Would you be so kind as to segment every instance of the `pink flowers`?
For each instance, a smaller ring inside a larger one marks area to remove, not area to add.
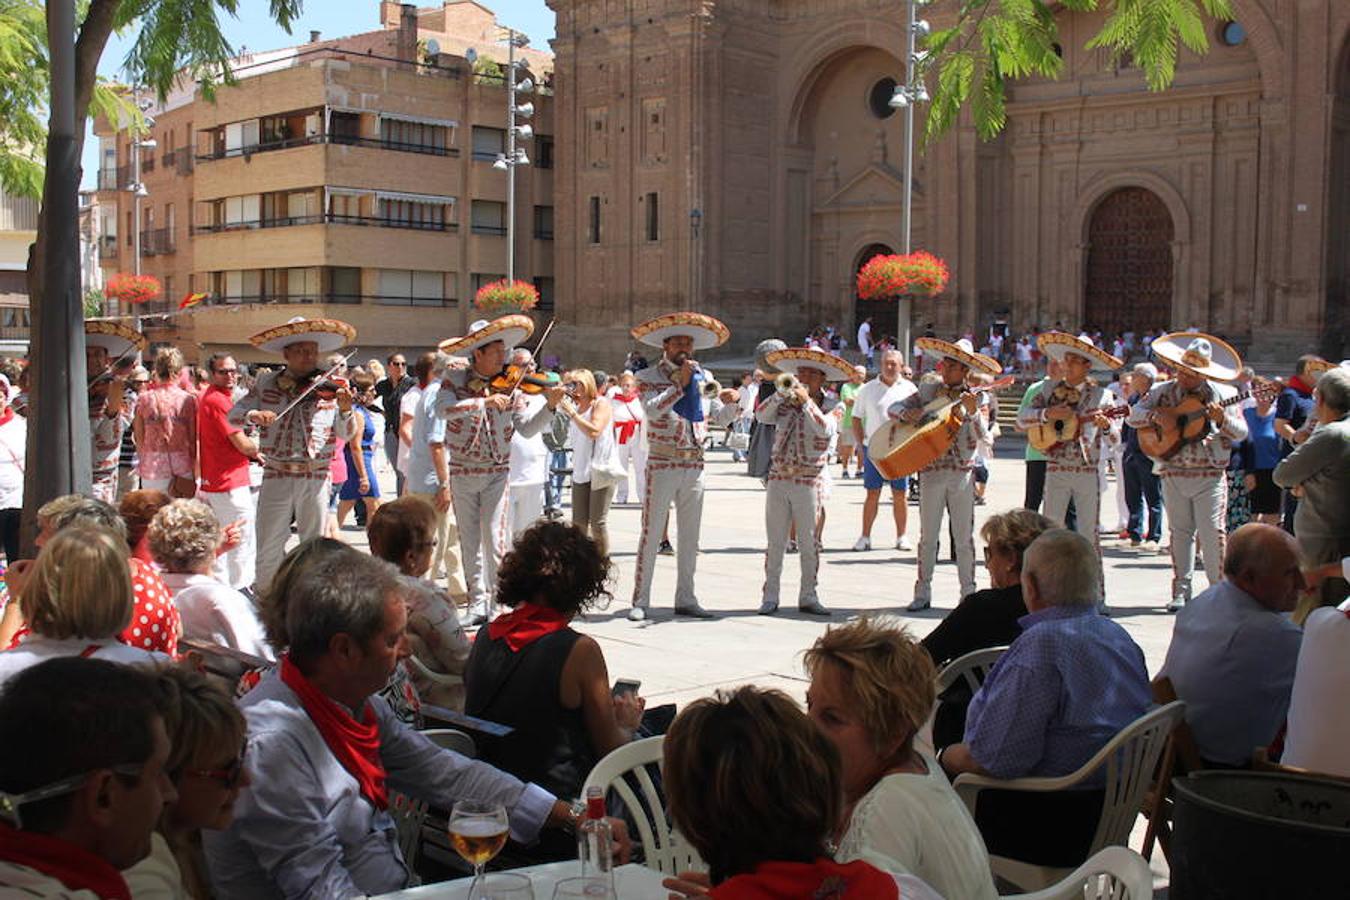
[[[521,280],[510,281],[502,279],[485,285],[477,291],[473,303],[479,310],[490,311],[519,310],[524,311],[532,309],[539,303],[539,292],[531,283]]]
[[[104,289],[105,296],[130,304],[141,304],[159,297],[162,293],[162,286],[159,279],[151,275],[138,275],[119,273],[108,280]]]
[[[859,296],[868,300],[890,299],[904,295],[934,296],[946,288],[950,275],[947,266],[941,259],[925,251],[917,251],[906,255],[877,255],[864,264],[857,277],[857,288]]]

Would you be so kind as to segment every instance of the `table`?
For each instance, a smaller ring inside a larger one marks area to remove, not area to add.
[[[620,900],[666,900],[670,893],[660,886],[663,876],[660,872],[635,863],[615,867],[616,894]],[[512,872],[529,876],[534,887],[535,900],[552,900],[553,887],[560,880],[581,875],[578,861],[563,861],[508,870]],[[463,878],[380,895],[372,900],[466,900],[472,878]]]

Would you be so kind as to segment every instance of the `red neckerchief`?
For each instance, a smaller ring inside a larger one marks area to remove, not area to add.
[[[631,440],[641,423],[635,419],[621,422],[617,421],[613,424],[616,431],[617,440],[620,445],[626,444]],[[638,399],[638,394],[635,390],[632,394],[616,393],[613,399],[626,405]]]
[[[815,900],[900,900],[899,887],[892,876],[862,861],[841,864],[822,857],[813,863],[771,862],[760,864],[753,873],[734,876],[711,889],[710,896],[716,900],[795,900],[800,897]]]
[[[522,648],[547,635],[566,628],[570,619],[552,608],[532,603],[524,603],[511,612],[497,617],[488,625],[488,635],[491,640],[504,639],[512,652],[519,652]]]
[[[1304,397],[1308,397],[1312,395],[1314,387],[1306,382],[1300,375],[1295,374],[1289,378],[1288,385],[1293,388]]]
[[[14,417],[15,413],[12,406],[6,407],[2,414],[0,412],[0,427],[11,421]]]
[[[362,721],[357,721],[339,704],[323,693],[303,675],[285,654],[279,669],[281,680],[294,692],[335,758],[357,781],[362,795],[378,809],[386,809],[388,805],[386,774],[380,755],[380,739],[378,723],[368,702],[363,706]]]
[[[121,873],[107,861],[83,848],[53,836],[18,830],[6,823],[0,822],[0,860],[30,868],[54,878],[71,891],[89,890],[104,900],[131,900],[131,894]]]

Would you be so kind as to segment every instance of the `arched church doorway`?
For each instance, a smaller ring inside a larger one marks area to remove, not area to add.
[[[1169,329],[1172,325],[1174,224],[1167,206],[1158,195],[1142,187],[1125,187],[1107,194],[1093,211],[1088,228],[1088,247],[1084,304],[1082,321],[1086,330],[1100,330],[1105,338],[1127,331],[1139,333],[1151,329]]]
[[[865,300],[857,294],[857,275],[865,264],[875,256],[894,254],[895,250],[883,244],[871,244],[864,249],[854,261],[852,290],[854,297],[855,313],[854,334],[863,321],[870,317],[872,321],[871,340],[874,345],[880,342],[883,337],[889,336],[893,342],[898,331],[898,302],[894,300]]]

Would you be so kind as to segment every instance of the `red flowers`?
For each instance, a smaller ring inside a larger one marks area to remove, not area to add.
[[[162,285],[156,277],[149,275],[137,275],[120,273],[110,278],[104,288],[105,296],[130,304],[141,304],[159,297],[162,293]]]
[[[479,310],[490,311],[518,310],[523,311],[533,309],[539,301],[539,292],[531,283],[521,280],[509,281],[502,279],[482,286],[476,293],[473,303]]]
[[[950,275],[947,266],[941,259],[925,251],[917,251],[906,255],[877,255],[864,264],[857,277],[857,290],[860,297],[869,300],[889,299],[904,295],[934,296],[946,288]]]

